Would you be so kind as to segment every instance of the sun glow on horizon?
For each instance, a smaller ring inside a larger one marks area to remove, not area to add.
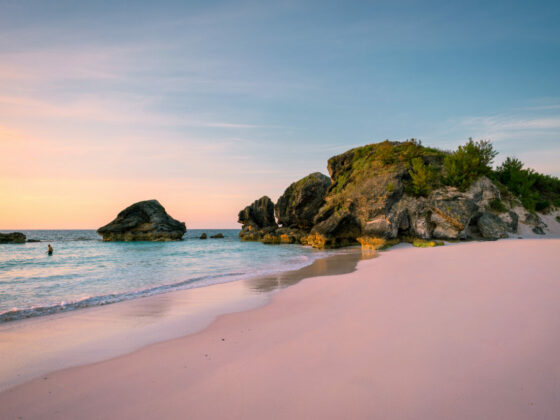
[[[293,182],[315,171],[325,172],[328,158],[353,147],[385,140],[421,139],[425,145],[451,150],[471,137],[491,140],[500,154],[496,162],[513,155],[537,171],[560,177],[560,85],[558,79],[560,30],[553,5],[517,4],[506,16],[500,3],[487,4],[483,10],[475,4],[438,4],[363,3],[352,6],[313,1],[278,3],[234,2],[173,3],[167,7],[149,2],[101,4],[87,1],[68,4],[33,1],[3,3],[0,19],[0,229],[61,228],[96,228],[113,219],[120,210],[135,202],[156,197],[173,217],[194,228],[236,228],[238,211],[265,194],[275,200]]]

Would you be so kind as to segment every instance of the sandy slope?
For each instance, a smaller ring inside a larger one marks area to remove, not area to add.
[[[559,273],[560,239],[516,240],[471,243],[428,249],[403,247],[383,253],[379,258],[360,262],[356,273],[308,279],[278,293],[272,303],[256,310],[223,316],[201,333],[154,345],[131,354],[96,364],[62,371],[0,393],[0,418],[189,418],[266,419],[283,418],[478,419],[557,419],[560,412],[560,277]]]

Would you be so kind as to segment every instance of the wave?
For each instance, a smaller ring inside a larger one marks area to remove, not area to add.
[[[21,309],[17,308],[11,309],[0,313],[0,323],[58,313],[96,306],[100,306],[138,298],[145,297],[168,292],[182,288],[204,280],[212,280],[221,278],[242,276],[247,273],[235,272],[194,278],[171,284],[162,285],[140,290],[82,298],[76,301],[64,302],[48,306],[39,306]]]

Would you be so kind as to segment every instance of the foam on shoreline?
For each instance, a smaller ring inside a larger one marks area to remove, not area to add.
[[[59,371],[0,393],[0,413],[9,418],[184,418],[299,418],[470,419],[474,418],[555,419],[560,409],[557,353],[560,322],[558,268],[560,239],[524,239],[460,244],[424,249],[401,246],[369,261],[360,261],[356,270],[348,274],[310,278],[275,294],[270,304],[224,315],[197,333],[147,346],[130,354],[86,366]]]
[[[2,361],[0,365],[0,391],[52,371],[99,361],[131,352],[147,345],[200,331],[207,326],[219,315],[251,309],[266,304],[274,291],[296,283],[305,278],[322,275],[337,274],[353,271],[362,253],[357,249],[349,249],[344,252],[333,253],[330,257],[321,258],[300,269],[258,276],[235,281],[228,277],[227,282],[187,289],[172,284],[165,291],[158,288],[129,296],[106,296],[108,306],[95,297],[95,302],[83,301],[51,308],[38,308],[39,315],[50,314],[29,319],[22,319],[26,314],[21,314],[20,319],[0,324],[0,337],[2,344]]]

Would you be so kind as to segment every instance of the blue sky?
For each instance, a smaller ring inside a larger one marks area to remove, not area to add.
[[[24,185],[33,197],[19,199],[16,193],[10,220],[24,204],[45,205],[59,200],[84,201],[84,193],[98,197],[100,215],[115,211],[109,203],[162,196],[196,227],[215,222],[220,226],[235,226],[236,209],[266,193],[275,199],[289,183],[315,170],[326,172],[327,158],[355,146],[390,139],[420,138],[424,144],[452,149],[470,137],[492,140],[502,159],[513,154],[535,169],[560,177],[560,5],[556,2],[329,2],[288,1],[284,2],[128,2],[0,1],[0,141],[5,150],[0,159],[0,181],[12,195]],[[86,227],[99,221],[85,216],[75,204],[73,226]],[[202,198],[215,204],[213,210],[184,203]],[[41,183],[47,175],[57,183],[48,189]],[[35,170],[24,169],[20,162],[27,161]],[[26,227],[35,226],[31,214]],[[107,191],[109,184],[122,193]]]

